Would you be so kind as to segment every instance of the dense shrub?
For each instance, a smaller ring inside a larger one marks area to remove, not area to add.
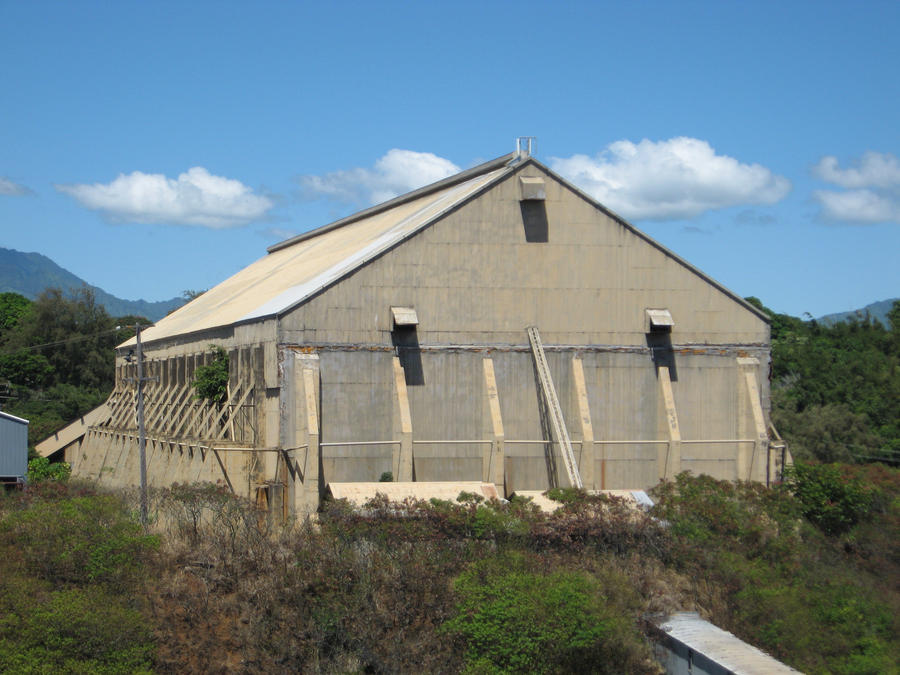
[[[141,612],[124,604],[120,598],[97,589],[72,588],[45,593],[30,594],[12,606],[6,605],[0,613],[0,673],[82,673],[86,675],[125,674],[149,672],[152,665],[153,641],[150,627]]]
[[[698,604],[707,609],[712,621],[803,671],[813,673],[894,673],[899,649],[896,593],[882,593],[882,583],[893,576],[889,567],[879,570],[886,578],[868,577],[854,562],[844,541],[828,537],[802,516],[810,509],[792,494],[792,483],[774,491],[751,483],[735,483],[681,474],[674,483],[663,484],[655,491],[659,502],[654,512],[666,521],[675,539],[671,564],[696,580],[694,591]],[[830,508],[817,490],[809,491],[816,496],[810,503]],[[827,485],[836,480],[830,471],[819,477]],[[896,550],[896,536],[887,546]],[[805,473],[800,482],[812,480]]]
[[[496,501],[465,493],[453,501],[391,503],[378,497],[359,510],[342,501],[327,503],[317,521],[281,528],[266,514],[216,484],[182,485],[151,494],[161,547],[137,529],[128,504],[73,482],[42,482],[27,493],[0,498],[0,660],[0,670],[51,672],[139,672],[151,666],[160,672],[605,672],[654,672],[637,620],[678,610],[693,610],[807,673],[888,673],[898,663],[900,472],[879,467],[841,468],[841,475],[872,490],[868,516],[837,536],[828,535],[804,517],[804,505],[787,486],[777,489],[683,474],[656,489],[658,505],[649,517],[624,502],[575,490],[560,490],[561,506],[553,514],[542,513],[528,500]]]
[[[56,500],[37,500],[28,508],[11,512],[0,525],[0,534],[17,544],[30,571],[42,578],[55,583],[103,583],[119,589],[133,582],[148,555],[158,544],[156,537],[144,535],[137,521],[123,510],[122,503],[111,495],[84,495]]]
[[[803,515],[828,535],[836,535],[846,532],[870,514],[875,500],[875,493],[858,479],[844,475],[839,466],[834,464],[814,465],[798,463],[785,469],[785,485],[799,501],[802,509]]]
[[[38,482],[25,493],[5,498],[0,506],[0,672],[23,673],[148,673],[153,663],[153,630],[143,612],[145,591],[143,575],[157,540],[144,535],[120,500],[110,496],[96,494],[85,484],[55,481]]]
[[[45,457],[36,457],[28,461],[28,482],[32,484],[47,480],[60,481],[64,481],[68,480],[71,474],[71,466],[65,462],[58,462],[52,463]]]
[[[444,630],[460,638],[466,651],[466,671],[481,673],[566,673],[570,672],[627,673],[655,672],[649,649],[635,625],[638,602],[626,579],[613,574],[602,580],[577,571],[560,571],[545,573],[535,570],[535,562],[522,554],[510,554],[488,558],[475,563],[456,580],[454,587],[459,598],[455,616],[445,624]]]

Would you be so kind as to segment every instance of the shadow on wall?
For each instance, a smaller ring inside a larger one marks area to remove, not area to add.
[[[405,375],[406,386],[420,386],[425,384],[420,346],[415,325],[396,326],[392,332],[392,343],[396,351]]]
[[[549,232],[548,219],[545,202],[541,200],[522,200],[520,204],[526,240],[527,242],[538,243],[546,243],[549,239]]]
[[[677,371],[671,339],[671,333],[667,331],[660,331],[654,330],[646,334],[647,345],[651,351],[651,357],[658,374],[658,368],[662,366],[668,367],[671,381],[676,382],[678,379]]]

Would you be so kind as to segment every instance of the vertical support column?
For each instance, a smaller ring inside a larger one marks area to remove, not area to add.
[[[768,436],[765,419],[762,407],[756,373],[759,366],[758,360],[754,358],[738,358],[738,362],[741,384],[747,394],[751,416],[751,427],[754,441],[751,457],[747,444],[739,444],[737,459],[737,480],[752,480],[754,463],[767,460]]]
[[[414,480],[413,471],[413,452],[411,415],[405,376],[399,357],[392,357],[396,399],[399,415],[400,446],[392,445],[392,469],[395,481],[402,482],[410,482]]]
[[[195,438],[199,438],[199,426],[198,422],[199,416],[198,411],[203,408],[203,400],[197,400],[193,402],[190,410],[192,417],[185,435]],[[202,365],[201,356],[196,353],[190,356],[191,367],[190,369],[192,378],[196,372],[199,365]]]
[[[669,370],[668,366],[659,366],[657,371],[665,406],[668,437],[668,444],[660,449],[657,460],[658,466],[658,474],[661,479],[672,479],[681,469],[681,438]]]
[[[595,489],[594,479],[595,465],[595,459],[594,436],[582,359],[575,355],[572,360],[572,371],[582,436],[579,470],[585,490]],[[601,484],[601,489],[605,488]]]
[[[491,424],[492,443],[484,453],[482,478],[483,482],[490,482],[499,488],[504,497],[507,497],[505,482],[505,438],[498,392],[492,358],[488,357],[483,359],[484,382],[489,417]]]
[[[308,446],[305,465],[303,473],[303,502],[306,513],[314,513],[318,508],[321,496],[320,491],[320,430],[318,404],[319,382],[319,360],[317,355],[299,355],[298,364],[302,381],[304,420],[306,431]]]

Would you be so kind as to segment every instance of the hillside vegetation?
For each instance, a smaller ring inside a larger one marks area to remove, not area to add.
[[[859,462],[882,461],[895,465],[900,463],[900,301],[895,301],[888,315],[889,328],[866,316],[830,325],[800,319],[768,310],[755,298],[747,299],[769,313],[772,321],[772,419],[796,458],[828,462]]]
[[[455,502],[371,502],[362,514],[342,502],[328,503],[316,525],[274,529],[263,515],[214,485],[178,486],[152,493],[153,527],[146,535],[135,521],[136,495],[106,495],[84,485],[47,481],[28,493],[0,498],[0,671],[100,673],[173,672],[657,673],[644,622],[673,610],[694,610],[806,673],[882,674],[896,672],[900,651],[899,537],[900,479],[896,470],[870,465],[863,468],[807,467],[776,490],[685,475],[656,489],[658,504],[649,516],[620,501],[562,489],[551,494],[563,504],[553,515],[541,514],[529,501],[489,502],[465,493]]]

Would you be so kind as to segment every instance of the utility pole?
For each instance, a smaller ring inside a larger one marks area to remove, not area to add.
[[[141,325],[136,323],[136,361],[137,415],[139,442],[140,474],[140,505],[142,526],[146,529],[148,522],[148,504],[146,458],[146,439],[144,421],[143,388],[143,373],[141,333]]]

